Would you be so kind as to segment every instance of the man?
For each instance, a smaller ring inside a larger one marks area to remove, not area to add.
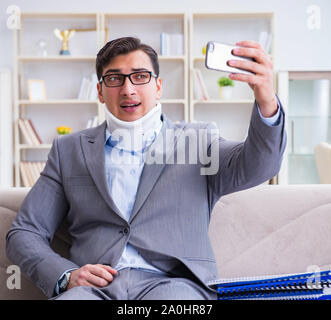
[[[208,286],[208,281],[217,279],[217,268],[208,236],[208,227],[211,212],[217,200],[223,195],[259,184],[274,176],[278,172],[285,144],[284,115],[273,89],[272,63],[260,45],[254,42],[246,41],[236,44],[242,47],[234,54],[254,58],[255,61],[229,61],[230,65],[253,71],[256,75],[230,74],[231,79],[247,82],[253,90],[256,99],[247,138],[244,143],[229,142],[212,134],[209,124],[174,124],[162,114],[159,100],[162,94],[162,82],[159,76],[159,66],[156,52],[150,47],[141,43],[139,39],[127,37],[114,40],[106,44],[98,53],[96,63],[99,100],[105,104],[106,121],[97,127],[63,137],[54,141],[46,166],[39,179],[26,197],[7,236],[7,256],[26,273],[47,296],[57,299],[216,299],[216,292]],[[188,150],[179,141],[187,132],[194,133],[207,129],[207,140],[202,141],[196,153],[207,151],[206,156],[191,164],[178,164],[172,162]],[[67,223],[72,242],[69,259],[65,259],[51,250],[50,243],[55,232],[64,219]],[[217,171],[201,173],[202,168],[208,169],[207,159],[218,164]],[[172,137],[176,143],[171,143],[164,139],[169,131],[174,133]],[[152,161],[156,154],[161,155],[161,161]]]

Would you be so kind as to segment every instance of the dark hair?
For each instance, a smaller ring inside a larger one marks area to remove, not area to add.
[[[97,76],[99,80],[101,79],[104,67],[108,65],[115,56],[122,54],[127,54],[133,51],[140,50],[146,53],[149,57],[151,61],[154,70],[153,70],[156,75],[159,76],[159,67],[158,56],[154,49],[148,45],[141,43],[140,39],[132,37],[123,37],[121,38],[115,39],[106,43],[102,49],[98,52],[96,60],[96,70]]]

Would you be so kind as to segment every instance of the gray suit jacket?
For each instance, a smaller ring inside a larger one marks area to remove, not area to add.
[[[200,168],[205,165],[199,161],[195,164],[145,164],[138,189],[136,199],[129,223],[124,219],[108,193],[104,164],[105,159],[104,148],[106,122],[95,128],[75,133],[55,140],[49,154],[47,164],[40,177],[25,199],[11,228],[7,235],[7,254],[10,260],[22,269],[48,297],[52,297],[58,278],[65,270],[82,266],[86,264],[107,264],[115,267],[128,241],[150,263],[163,271],[183,277],[189,277],[206,286],[207,281],[217,279],[217,269],[208,234],[210,215],[217,200],[223,195],[257,185],[276,175],[279,170],[286,141],[283,109],[280,124],[273,127],[268,126],[260,119],[255,104],[247,138],[243,143],[227,141],[219,137],[215,141],[210,134],[208,139],[219,149],[219,169],[215,175],[201,175]],[[55,232],[66,218],[72,241],[69,260],[60,256],[49,247]],[[174,124],[163,115],[163,127],[153,146],[160,146],[160,142],[165,135],[166,129],[176,129],[176,137],[203,128],[212,128],[206,124]],[[188,151],[186,145],[182,150],[176,143],[172,151],[176,155]],[[157,148],[149,151],[151,157]],[[212,143],[208,143],[209,150]]]

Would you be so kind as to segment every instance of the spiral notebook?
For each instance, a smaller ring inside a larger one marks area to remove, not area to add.
[[[331,300],[331,270],[314,273],[304,273],[280,275],[253,277],[229,279],[221,279],[210,282],[208,284],[216,288],[218,292],[218,300]]]

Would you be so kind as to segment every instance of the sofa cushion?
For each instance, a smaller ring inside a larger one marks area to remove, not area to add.
[[[211,220],[210,233],[220,277],[234,277],[299,272],[306,272],[308,267],[315,264],[321,266],[330,267],[331,259],[327,252],[331,252],[331,239],[326,231],[331,225],[331,199],[330,186],[302,186],[294,185],[292,186],[262,186],[224,196],[216,205]],[[323,234],[323,238],[315,239],[318,234]],[[318,248],[323,246],[323,250]]]
[[[0,299],[46,299],[45,295],[34,285],[28,277],[21,273],[21,289],[9,289],[7,286],[7,281],[11,274],[7,272],[7,268],[12,265],[6,255],[6,241],[5,237],[16,215],[19,208],[28,190],[27,188],[16,188],[14,189],[8,189],[4,192],[0,192]],[[58,253],[67,258],[69,257],[69,252],[71,240],[64,223],[57,231],[51,244],[51,247]]]
[[[5,243],[5,238],[8,231],[17,212],[4,207],[0,207],[0,215],[1,219],[0,230],[0,285],[0,299],[9,299],[7,300],[16,299],[45,299],[44,295],[22,272],[21,274],[20,289],[9,289],[7,285],[8,278],[13,274],[7,272],[7,267],[13,264],[8,260],[6,254]]]

